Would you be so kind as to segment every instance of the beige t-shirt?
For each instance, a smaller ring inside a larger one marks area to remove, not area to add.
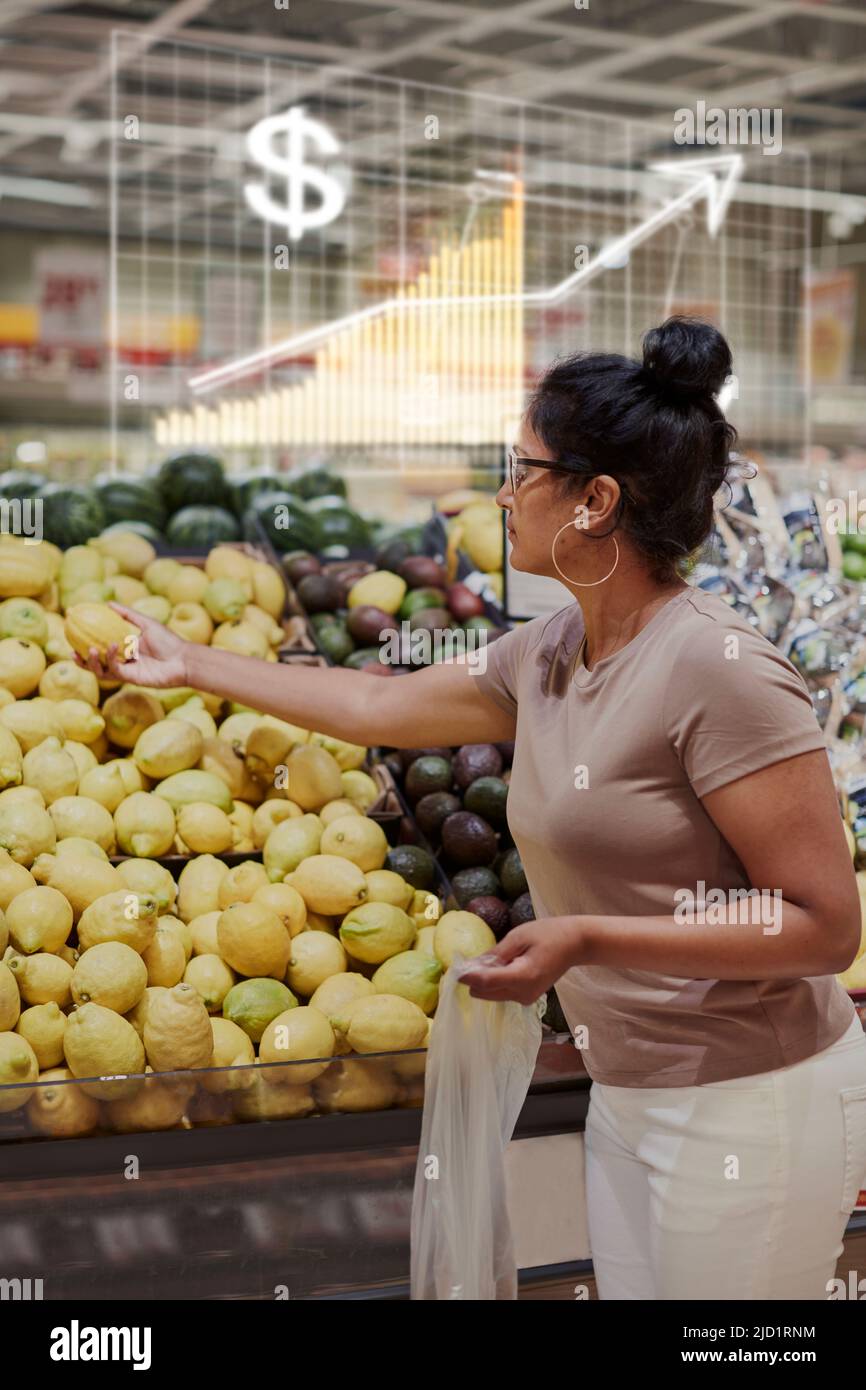
[[[674,915],[683,889],[693,892],[697,907],[710,889],[747,889],[749,885],[739,860],[703,808],[699,798],[736,779],[791,756],[826,746],[805,686],[791,664],[722,600],[691,588],[666,603],[630,643],[588,670],[579,658],[584,624],[576,601],[554,615],[534,619],[488,646],[486,671],[475,676],[483,693],[516,717],[515,753],[508,802],[508,821],[522,860],[537,917],[579,914],[642,916]],[[555,987],[571,1029],[587,1028],[584,1062],[592,1079],[613,1086],[671,1087],[714,1082],[791,1065],[831,1045],[850,1026],[854,1005],[834,976],[749,981],[692,979],[594,965],[569,969]]]

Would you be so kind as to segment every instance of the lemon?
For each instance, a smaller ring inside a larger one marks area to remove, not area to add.
[[[415,950],[431,956],[435,956],[435,926],[424,926],[419,929],[416,938],[414,945]]]
[[[91,671],[82,669],[73,660],[60,660],[49,665],[42,677],[39,686],[40,695],[52,700],[77,699],[85,701],[94,708],[98,707],[100,694],[99,685],[96,677]]]
[[[217,931],[217,926],[221,912],[217,909],[194,918],[189,922],[188,926],[192,942],[193,955],[210,954],[219,954]]]
[[[0,848],[5,849],[17,863],[29,867],[40,854],[53,851],[57,838],[54,824],[50,812],[33,804],[7,804],[0,806]]]
[[[164,928],[173,932],[180,941],[183,948],[186,962],[190,960],[193,954],[193,939],[190,927],[175,916],[168,914],[159,916],[158,927]]]
[[[194,987],[200,995],[209,1014],[213,1014],[222,1010],[225,997],[236,982],[236,975],[220,956],[213,954],[202,954],[192,958],[185,968],[183,975],[183,980]]]
[[[290,1009],[271,1020],[264,1031],[259,1046],[259,1058],[262,1063],[293,1063],[264,1074],[267,1084],[303,1085],[312,1081],[328,1067],[328,1061],[311,1059],[331,1059],[336,1047],[335,1034],[327,1018],[318,1010],[308,1006]]]
[[[117,941],[107,941],[83,952],[73,970],[71,985],[72,997],[76,1004],[97,1003],[118,1013],[126,1013],[137,1004],[149,982],[147,969],[141,956],[129,946]]]
[[[249,1089],[257,1079],[253,1069],[256,1061],[253,1043],[247,1034],[236,1024],[226,1018],[212,1017],[211,1022],[213,1037],[213,1051],[210,1067],[200,1078],[202,1086],[209,1092],[216,1093]]]
[[[137,1094],[110,1101],[105,1107],[105,1119],[110,1128],[121,1133],[171,1129],[178,1125],[183,1118],[191,1093],[190,1083],[186,1078],[174,1077],[155,1077],[152,1068],[147,1067],[144,1081]]]
[[[263,865],[255,861],[246,861],[230,869],[221,882],[219,890],[219,904],[222,909],[227,908],[235,903],[250,902],[257,890],[268,885],[270,881]]]
[[[112,814],[128,794],[118,764],[118,759],[107,764],[94,767],[82,776],[77,789],[81,795],[97,802]]]
[[[433,1023],[433,1019],[428,1017],[428,1030],[426,1039],[419,1046],[421,1050],[394,1057],[391,1063],[393,1070],[401,1080],[409,1081],[424,1077],[426,1069],[427,1056]]]
[[[372,983],[377,993],[402,996],[418,1006],[427,1015],[437,1007],[439,993],[439,983],[442,973],[442,966],[438,959],[419,950],[408,950],[391,957],[380,966],[372,977]]]
[[[379,965],[390,957],[407,950],[412,946],[416,932],[415,923],[407,913],[391,904],[380,902],[367,902],[351,910],[343,919],[339,933],[340,939],[345,949],[354,959],[370,964]]]
[[[36,886],[36,882],[29,870],[15,860],[4,850],[0,850],[0,908],[5,912],[13,898],[19,893]]]
[[[40,603],[33,599],[13,596],[0,604],[0,638],[9,639],[19,639],[34,643],[43,648],[48,638],[48,626],[45,612]]]
[[[54,1065],[42,1071],[27,1106],[27,1116],[34,1128],[40,1133],[54,1137],[78,1137],[90,1133],[98,1124],[101,1114],[99,1103],[79,1086],[66,1066]]]
[[[161,993],[168,992],[164,987],[156,986],[148,986],[138,1002],[125,1016],[127,1020],[133,1027],[140,1037],[143,1037],[144,1022],[152,998]]]
[[[60,947],[54,953],[63,960],[69,963],[73,968],[79,959],[80,955],[79,951],[67,943]]]
[[[145,1066],[145,1055],[141,1040],[132,1025],[119,1014],[100,1004],[89,1002],[74,1010],[69,1017],[64,1037],[64,1053],[67,1066],[76,1078],[83,1078],[82,1087],[89,1095],[104,1099],[115,1099],[134,1094],[141,1086],[140,1078]],[[89,1078],[104,1078],[111,1080],[95,1081]]]
[[[375,993],[372,982],[357,972],[344,971],[330,976],[318,987],[310,998],[309,1004],[325,1014],[334,1029],[337,1042],[336,1052],[348,1052],[350,1048],[345,1037],[336,1026],[337,1020],[343,1017],[346,1006],[358,999]]]
[[[76,741],[88,746],[95,747],[105,728],[105,719],[88,701],[72,698],[55,701],[56,715],[60,722],[64,738]]]
[[[253,831],[253,841],[257,849],[262,849],[273,829],[279,824],[290,819],[298,819],[304,814],[296,803],[287,800],[271,799],[264,802],[254,810],[252,827]]]
[[[10,1031],[15,1028],[19,1019],[21,1001],[16,977],[5,962],[0,962],[0,1032]]]
[[[390,1071],[377,1060],[352,1057],[335,1061],[314,1083],[314,1097],[319,1108],[327,1113],[350,1113],[390,1108],[397,1099],[398,1083]]]
[[[336,855],[316,854],[303,860],[293,872],[292,886],[301,894],[308,908],[327,916],[347,913],[365,901],[368,890],[366,880],[360,868],[351,861]]]
[[[149,859],[137,859],[131,858],[122,861],[117,867],[117,871],[124,885],[133,891],[155,899],[158,915],[172,911],[177,895],[177,884],[169,871],[163,866]]]
[[[41,703],[35,698],[24,700],[17,700],[0,708],[0,724],[15,736],[23,752],[27,752],[45,738],[52,737],[62,739],[64,735],[62,726],[56,712],[56,704],[48,699]]]
[[[6,922],[5,914],[0,909],[0,953],[6,952],[9,940],[9,931]]]
[[[185,866],[180,875],[178,883],[177,913],[188,924],[192,919],[219,909],[219,886],[223,878],[228,872],[228,865],[211,855],[202,855]]]
[[[325,827],[329,826],[333,820],[350,815],[360,816],[362,813],[357,805],[344,798],[339,797],[325,804],[318,813],[320,820]]]
[[[72,835],[92,840],[98,844],[108,853],[113,852],[115,841],[115,824],[110,812],[98,802],[86,797],[73,795],[58,798],[49,808],[49,813],[54,824],[57,841]]]
[[[404,599],[407,587],[406,581],[398,575],[384,569],[372,572],[356,581],[351,587],[348,597],[348,607],[352,609],[361,606],[372,605],[389,614],[396,614]]]
[[[171,806],[158,795],[145,792],[135,792],[122,801],[113,815],[119,849],[136,857],[153,858],[170,852],[175,834],[175,816]]]
[[[192,803],[181,808],[177,818],[177,832],[193,852],[216,854],[222,853],[230,849],[233,843],[233,830],[232,823],[224,811],[209,803]]]
[[[11,731],[0,725],[0,788],[10,787],[21,783],[22,777],[23,756],[21,747]]]
[[[63,748],[74,758],[80,779],[88,772],[98,765],[98,761],[92,749],[86,745],[73,740],[67,739]]]
[[[199,729],[187,720],[166,718],[152,725],[141,733],[133,749],[133,759],[141,772],[155,780],[159,780],[194,767],[202,756],[203,738]]]
[[[340,767],[334,758],[325,749],[306,744],[292,748],[286,761],[289,781],[288,789],[290,797],[306,812],[315,811],[328,802],[341,796],[342,788]]]
[[[210,581],[204,570],[195,565],[183,564],[170,580],[167,587],[165,595],[174,606],[182,604],[198,604]]]
[[[220,579],[231,579],[241,586],[247,601],[253,600],[253,578],[252,563],[248,556],[228,545],[222,544],[211,549],[205,562],[205,574],[210,582]]]
[[[66,1007],[72,1003],[70,990],[73,967],[54,953],[40,952],[31,956],[7,955],[6,963],[16,978],[21,998],[26,1004],[33,1005],[55,1002],[61,1007]]]
[[[229,817],[232,824],[233,836],[233,851],[237,853],[252,853],[255,847],[253,840],[253,820],[254,810],[253,806],[241,800],[236,800]]]
[[[412,917],[419,929],[433,925],[437,922],[442,914],[442,906],[437,895],[427,890],[415,890],[411,903],[407,910]]]
[[[15,1026],[15,1031],[27,1040],[36,1055],[40,1071],[60,1065],[63,1060],[63,1041],[67,1019],[57,1003],[53,1001],[42,1005],[36,1005],[24,1010]]]
[[[318,853],[322,832],[322,825],[317,816],[307,813],[298,818],[292,818],[284,821],[272,830],[265,841],[263,852],[263,862],[270,881],[279,882],[289,873],[294,871],[303,860]]]
[[[6,912],[6,921],[13,946],[18,952],[27,955],[40,951],[54,952],[65,944],[72,928],[73,916],[71,907],[63,895],[53,888],[42,886],[26,890],[13,899]]]
[[[0,1113],[13,1111],[26,1105],[33,1093],[33,1087],[25,1083],[37,1081],[39,1068],[35,1053],[25,1038],[14,1032],[0,1032]]]
[[[496,946],[496,938],[489,926],[477,914],[466,911],[448,911],[440,918],[435,928],[434,947],[437,958],[446,970],[450,965],[457,953],[467,959],[484,953]]]
[[[296,1118],[310,1114],[316,1107],[309,1086],[297,1084],[272,1084],[267,1081],[267,1068],[263,1070],[257,1066],[253,1076],[253,1084],[232,1098],[236,1114],[242,1119],[253,1120]]]
[[[23,782],[25,786],[35,787],[41,794],[46,807],[62,797],[74,796],[78,790],[79,776],[75,761],[56,738],[47,738],[24,755],[22,766]]]
[[[150,986],[161,986],[169,988],[180,982],[183,977],[186,966],[186,955],[183,943],[175,932],[157,922],[156,932],[150,944],[143,952],[141,957],[146,969],[146,984]]]
[[[359,999],[347,1005],[341,1018],[337,1020],[337,1029],[344,1034],[353,1050],[360,1053],[370,1053],[406,1050],[422,1046],[427,1036],[427,1017],[417,1005],[402,996],[384,993],[376,993],[368,997]]]
[[[368,902],[386,902],[407,912],[414,895],[413,886],[405,882],[401,876],[390,870],[378,868],[364,873],[368,886]]]
[[[109,862],[108,855],[102,847],[93,841],[79,836],[70,836],[58,841],[54,853],[59,856],[73,855],[84,855],[97,859],[104,864]]]
[[[285,974],[291,952],[292,940],[280,917],[260,903],[236,902],[222,912],[217,925],[218,952],[226,962],[240,974],[248,977],[271,976],[280,980]]]
[[[356,864],[365,873],[382,869],[389,847],[384,832],[378,823],[366,816],[350,815],[332,821],[323,833],[320,848],[320,853],[341,856]]]
[[[123,887],[123,882],[116,868],[100,855],[73,850],[71,840],[59,842],[64,847],[61,854],[59,845],[57,854],[40,854],[33,864],[32,881],[47,885],[59,891],[71,905],[76,921],[86,909],[98,899]],[[2,865],[0,867],[0,883],[3,877]],[[91,846],[98,851],[98,846]]]
[[[157,904],[154,897],[124,888],[120,891],[110,893],[97,899],[86,908],[79,919],[78,928],[79,949],[85,951],[104,941],[120,941],[141,954],[150,944],[156,931],[157,915]]]
[[[292,938],[304,931],[307,925],[307,909],[303,899],[296,889],[286,883],[269,883],[254,890],[251,902],[259,903],[278,915]]]
[[[358,807],[362,813],[366,813],[380,795],[379,789],[371,776],[360,770],[350,770],[341,773],[341,788],[338,795],[348,800]]]
[[[194,725],[202,735],[203,743],[209,739],[215,739],[217,735],[217,726],[213,717],[205,707],[201,696],[194,696],[168,713],[167,718],[174,720],[183,720]],[[198,766],[204,770],[208,770],[199,761]]]
[[[144,1020],[143,1037],[148,1061],[155,1071],[204,1067],[209,1065],[213,1046],[213,1037],[208,1014],[199,994],[191,985],[182,982],[150,998]]]
[[[18,638],[5,637],[0,640],[0,684],[17,699],[21,699],[31,694],[35,690],[46,667],[45,654],[36,642]]]
[[[182,567],[178,561],[170,558],[153,559],[146,567],[141,576],[151,593],[163,596],[167,595],[170,586],[181,573]]]
[[[225,996],[222,1007],[223,1016],[239,1026],[254,1043],[258,1043],[269,1023],[279,1015],[297,1007],[297,999],[283,983],[272,978],[261,977],[244,980],[234,985]]]
[[[318,931],[304,931],[294,938],[291,944],[291,956],[286,973],[286,982],[294,993],[309,997],[331,976],[347,972],[347,959],[345,951],[337,938]]]

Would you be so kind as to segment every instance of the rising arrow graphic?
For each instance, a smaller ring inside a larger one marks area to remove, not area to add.
[[[251,373],[261,371],[314,345],[346,328],[377,318],[393,311],[412,312],[425,307],[467,306],[479,303],[520,303],[528,307],[546,306],[558,302],[605,270],[622,266],[630,251],[652,236],[662,226],[690,207],[705,199],[707,204],[707,226],[710,237],[715,237],[721,225],[743,167],[743,156],[739,154],[658,162],[648,166],[651,172],[687,185],[684,191],[628,232],[602,248],[596,257],[556,284],[536,291],[478,296],[448,296],[407,300],[392,297],[192,377],[187,384],[194,393],[203,394]]]

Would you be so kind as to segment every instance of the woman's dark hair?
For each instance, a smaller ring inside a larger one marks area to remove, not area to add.
[[[527,410],[528,423],[556,460],[570,466],[584,479],[606,473],[619,481],[622,492],[618,522],[648,560],[655,578],[663,583],[674,577],[712,532],[714,495],[728,479],[736,433],[714,399],[732,369],[732,356],[726,340],[714,326],[697,319],[673,317],[644,336],[642,362],[617,354],[579,353],[554,362],[535,389]]]

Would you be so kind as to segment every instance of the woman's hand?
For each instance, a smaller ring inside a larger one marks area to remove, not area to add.
[[[579,963],[582,957],[582,931],[579,918],[550,918],[524,924],[511,929],[495,948],[474,959],[460,978],[469,988],[474,997],[492,1000],[510,1000],[530,1005],[549,989],[572,966]]]
[[[141,635],[137,642],[137,653],[131,660],[122,660],[117,644],[110,645],[103,665],[97,648],[91,648],[86,663],[76,656],[78,663],[89,668],[100,679],[113,678],[133,684],[157,688],[189,685],[186,656],[189,644],[161,623],[113,601],[110,606],[126,619],[141,629]]]

